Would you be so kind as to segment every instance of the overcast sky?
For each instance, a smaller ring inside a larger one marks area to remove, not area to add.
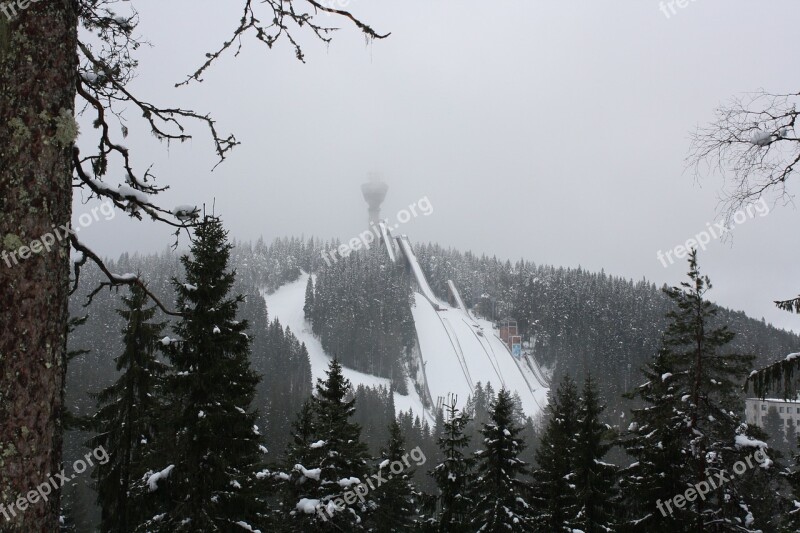
[[[348,239],[364,229],[367,211],[358,188],[370,172],[379,171],[391,187],[382,214],[389,217],[426,196],[434,211],[402,225],[412,242],[431,241],[462,250],[595,271],[671,284],[681,281],[687,268],[681,262],[665,268],[656,257],[719,221],[719,176],[697,182],[685,168],[690,132],[711,119],[714,108],[738,94],[762,88],[778,92],[800,90],[800,42],[795,38],[800,4],[790,0],[763,2],[695,0],[667,19],[656,0],[605,1],[335,0],[379,30],[393,33],[388,39],[368,44],[354,27],[331,17],[342,29],[328,47],[302,33],[307,63],[298,62],[286,43],[270,51],[249,37],[239,57],[227,53],[198,85],[176,89],[173,85],[195,69],[238,25],[240,0],[136,0],[141,22],[138,30],[153,46],[136,52],[141,64],[131,89],[152,102],[212,113],[221,132],[234,132],[241,144],[215,172],[213,147],[205,130],[193,128],[194,141],[168,146],[154,141],[135,112],[129,114],[130,136],[124,141],[140,167],[149,166],[171,190],[161,196],[162,205],[215,203],[234,237],[244,240],[303,234]],[[800,318],[775,310],[771,301],[800,293],[798,211],[783,206],[737,226],[732,242],[711,242],[700,263],[715,284],[711,299],[783,327],[800,330]],[[82,239],[104,255],[161,251],[171,242],[168,231],[154,224],[132,222],[120,216],[85,228]],[[119,169],[108,177],[111,183],[123,175]],[[76,201],[75,218],[87,208]]]

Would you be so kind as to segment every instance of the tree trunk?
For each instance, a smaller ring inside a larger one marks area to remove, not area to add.
[[[26,9],[3,2],[10,14],[15,9],[18,15],[10,20],[0,12],[0,506],[0,532],[57,532],[58,526],[60,491],[53,489],[47,500],[26,496],[61,470],[63,389],[65,366],[69,264],[69,248],[63,230],[57,234],[65,240],[59,242],[54,228],[71,223],[71,153],[76,134],[74,107],[77,66],[77,9],[73,0],[33,0]],[[49,251],[33,243],[38,238],[44,243],[56,240]],[[72,475],[68,465],[66,476]]]

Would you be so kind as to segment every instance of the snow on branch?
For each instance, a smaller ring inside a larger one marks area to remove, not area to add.
[[[795,373],[800,371],[800,354],[792,353],[782,360],[760,369],[752,372],[745,381],[744,388],[745,392],[749,392],[751,385],[754,393],[761,399],[765,398],[767,393],[773,390],[780,391],[785,399],[793,398],[796,392],[797,388]]]
[[[73,263],[74,273],[73,287],[70,292],[70,295],[77,290],[79,283],[80,269],[86,263],[87,259],[91,259],[106,276],[108,281],[100,282],[98,286],[87,296],[87,301],[84,305],[85,308],[90,305],[95,295],[99,293],[104,287],[117,287],[125,285],[138,285],[147,295],[165,314],[173,316],[183,316],[182,313],[172,311],[165,307],[155,295],[148,289],[146,285],[139,276],[132,274],[115,274],[109,271],[102,259],[93,251],[78,240],[74,234],[70,236],[71,245],[77,251],[81,253],[81,258]]]
[[[714,121],[692,134],[692,147],[686,164],[694,168],[695,176],[699,178],[702,170],[720,173],[727,181],[726,189],[723,193],[724,213],[729,217],[740,208],[759,199],[768,192],[787,203],[792,199],[786,188],[786,181],[797,173],[800,162],[800,138],[795,128],[798,118],[797,104],[800,99],[800,93],[788,94],[774,94],[761,90],[736,99],[716,109]]]

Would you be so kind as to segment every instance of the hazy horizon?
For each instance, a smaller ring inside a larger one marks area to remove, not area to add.
[[[141,63],[131,89],[150,101],[211,113],[221,133],[233,132],[241,143],[213,173],[215,158],[207,132],[197,126],[192,142],[168,146],[154,141],[133,112],[128,115],[129,136],[125,141],[139,170],[152,164],[159,184],[172,186],[156,200],[169,209],[179,204],[214,205],[234,237],[241,240],[307,235],[347,240],[364,229],[367,210],[358,186],[375,170],[391,186],[382,211],[387,217],[425,196],[435,208],[430,216],[413,219],[403,226],[413,242],[433,242],[465,251],[599,272],[673,286],[683,280],[686,269],[682,260],[664,268],[656,253],[673,249],[719,220],[719,176],[696,181],[686,167],[690,132],[712,120],[714,109],[738,95],[759,89],[790,92],[800,85],[800,77],[784,60],[800,51],[800,44],[786,39],[779,54],[768,53],[750,37],[753,26],[775,35],[790,35],[800,6],[785,0],[768,4],[694,2],[667,18],[657,2],[623,1],[609,5],[586,2],[564,4],[512,1],[500,12],[488,12],[476,2],[392,3],[346,2],[348,9],[391,37],[367,44],[357,30],[342,23],[329,47],[304,37],[306,64],[298,62],[285,42],[269,50],[247,37],[239,57],[225,53],[199,84],[173,88],[228,36],[241,14],[236,10],[218,10],[211,1],[176,0],[168,4],[141,4],[139,33],[153,44],[135,52]],[[756,216],[735,229],[732,241],[712,240],[700,255],[701,267],[715,283],[710,299],[787,329],[800,331],[798,317],[775,309],[773,300],[795,297],[800,289],[794,266],[800,259],[800,236],[786,229],[797,225],[796,209],[770,206],[769,216]],[[110,258],[126,251],[157,252],[171,244],[170,229],[148,222],[136,223],[117,218],[85,228],[85,243]],[[86,210],[76,195],[75,217]],[[120,179],[116,168],[107,181]],[[82,131],[92,129],[84,118]]]

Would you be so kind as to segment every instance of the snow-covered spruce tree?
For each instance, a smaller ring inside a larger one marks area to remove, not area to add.
[[[513,421],[513,400],[508,391],[504,388],[499,391],[490,407],[489,420],[482,429],[484,449],[476,451],[477,465],[477,476],[473,486],[472,497],[475,501],[471,520],[473,530],[487,533],[502,532],[530,532],[533,526],[532,510],[527,502],[530,495],[530,484],[521,478],[529,474],[527,465],[518,456],[526,445],[518,437],[520,430]]]
[[[656,507],[656,502],[684,492],[686,488],[683,473],[673,466],[681,464],[684,460],[680,442],[687,439],[688,427],[672,419],[676,392],[675,383],[661,377],[673,375],[674,367],[663,348],[652,362],[641,371],[647,381],[626,396],[644,403],[644,408],[632,410],[632,421],[623,440],[624,448],[636,461],[620,472],[623,506],[626,512],[625,523],[620,525],[620,530],[632,533],[643,530],[666,533],[676,531],[684,531],[688,526],[682,514],[661,514]]]
[[[717,310],[703,298],[711,286],[709,278],[700,275],[695,250],[689,256],[689,281],[665,290],[676,308],[667,314],[670,321],[662,341],[663,348],[644,372],[648,381],[633,392],[632,396],[642,400],[646,406],[633,411],[633,419],[625,447],[637,461],[624,472],[625,506],[630,513],[626,527],[632,531],[754,531],[769,527],[770,514],[758,512],[768,507],[773,496],[767,486],[763,467],[757,467],[740,476],[731,477],[734,462],[751,457],[756,448],[766,446],[751,437],[760,434],[740,420],[741,403],[738,392],[753,358],[747,355],[726,353],[725,348],[735,335],[725,327],[712,327],[712,320]],[[683,498],[685,491],[709,480],[721,481],[710,487],[703,499],[695,496],[687,501]],[[681,506],[671,499],[680,495]]]
[[[534,509],[536,530],[541,531],[561,532],[570,529],[569,523],[576,513],[577,505],[575,478],[575,459],[579,427],[578,422],[579,398],[575,382],[567,375],[563,379],[552,396],[547,408],[548,421],[536,454],[537,469],[533,473],[533,497],[531,502]]]
[[[318,379],[312,403],[313,420],[302,419],[302,432],[297,430],[287,457],[286,467],[291,473],[285,490],[297,500],[287,505],[287,530],[300,532],[315,531],[364,531],[369,513],[374,504],[368,499],[336,506],[345,491],[368,479],[367,448],[361,440],[361,427],[350,420],[355,411],[355,400],[348,399],[352,392],[351,383],[343,376],[341,364],[334,359],[328,367],[326,380]]]
[[[448,403],[443,406],[447,416],[443,419],[441,434],[437,440],[443,459],[431,472],[439,490],[438,503],[439,513],[437,530],[441,532],[464,533],[470,531],[470,516],[473,506],[470,490],[474,477],[473,471],[475,464],[474,458],[468,456],[470,439],[464,432],[469,419],[456,408],[456,397],[450,397]]]
[[[309,445],[314,442],[315,426],[313,399],[309,397],[302,405],[291,425],[286,446],[278,462],[270,463],[270,469],[265,469],[256,476],[266,481],[269,504],[269,512],[277,531],[303,531],[294,521],[287,522],[286,517],[294,511],[304,489],[302,483],[303,479],[297,477],[290,483],[291,477],[287,472],[292,472],[294,464],[311,464],[312,456],[316,457],[316,450]]]
[[[413,469],[406,465],[409,461],[404,438],[400,427],[395,419],[389,424],[389,440],[381,455],[381,462],[378,467],[379,477],[385,479],[374,493],[374,501],[377,507],[373,516],[372,525],[369,529],[377,533],[400,533],[416,531],[417,523],[417,492],[412,481],[414,473]],[[396,473],[390,469],[390,464],[403,464],[402,472]]]
[[[264,498],[257,489],[256,477],[261,461],[261,439],[251,406],[258,378],[250,369],[249,356],[250,340],[246,333],[248,323],[236,321],[237,309],[242,297],[229,295],[236,274],[227,270],[231,246],[219,218],[206,216],[196,230],[190,256],[182,256],[181,261],[185,269],[185,282],[174,281],[178,308],[184,315],[173,329],[178,340],[164,339],[165,350],[172,365],[172,372],[167,376],[166,387],[170,404],[160,439],[162,467],[145,478],[146,491],[156,492],[160,507],[158,516],[142,524],[141,530],[165,532],[230,531],[244,524],[258,524],[263,520]]]
[[[123,330],[124,350],[116,359],[116,369],[122,373],[116,382],[96,395],[98,410],[92,418],[92,426],[99,434],[88,442],[93,449],[102,446],[109,454],[108,462],[96,466],[93,475],[96,479],[97,501],[101,508],[100,530],[104,532],[128,532],[143,515],[143,502],[130,492],[133,484],[145,471],[145,459],[153,442],[163,404],[160,399],[163,391],[161,387],[166,367],[156,356],[158,339],[166,324],[151,322],[156,312],[155,306],[147,307],[148,297],[138,285],[130,288],[130,296],[123,297],[125,308],[117,311],[127,322]]]
[[[309,462],[316,453],[308,445],[314,442],[312,439],[315,433],[314,412],[313,400],[310,397],[303,405],[297,414],[292,426],[290,439],[284,456],[293,464],[304,464]]]
[[[587,533],[601,533],[616,531],[615,501],[616,495],[616,466],[604,462],[603,459],[612,447],[610,440],[611,428],[600,420],[605,408],[598,395],[596,386],[591,377],[587,377],[584,385],[580,402],[577,439],[574,460],[574,475],[571,479],[575,486],[575,493],[577,505],[577,514],[572,520],[573,528]]]

